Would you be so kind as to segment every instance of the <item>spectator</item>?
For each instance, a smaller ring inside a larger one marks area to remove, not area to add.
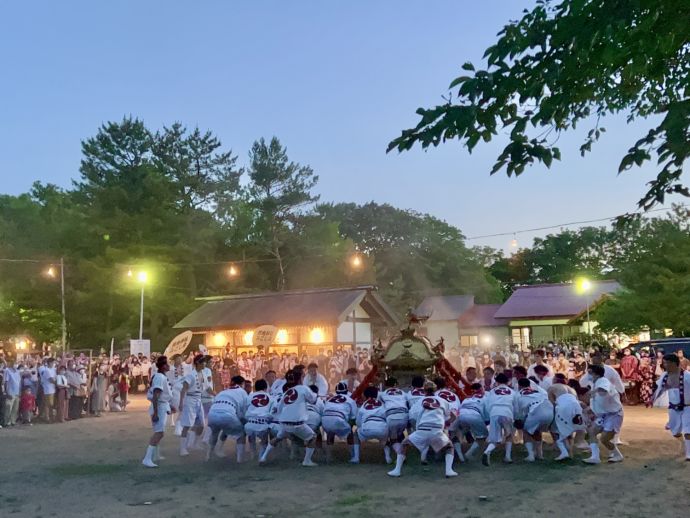
[[[68,389],[69,387],[66,374],[67,370],[65,366],[59,366],[56,378],[56,418],[57,422],[64,422],[68,415],[68,410],[69,396]]]
[[[640,400],[638,382],[640,381],[639,366],[639,361],[632,353],[631,349],[629,347],[624,349],[623,353],[624,355],[620,363],[620,370],[621,378],[626,386],[625,391],[626,400],[628,404],[638,404]]]
[[[144,356],[140,353],[139,359],[141,367],[141,371],[142,379],[141,383],[144,385],[144,389],[148,391],[150,377],[151,373],[151,368],[152,366],[149,358]]]
[[[609,356],[605,362],[605,364],[610,366],[616,370],[620,373],[620,362],[618,358],[616,350],[612,348],[609,352]]]
[[[39,373],[39,377],[43,395],[41,408],[42,420],[49,423],[55,420],[55,409],[56,379],[57,374],[55,366],[55,360],[49,357],[46,361],[46,365]]]
[[[74,360],[68,360],[67,365],[67,370],[66,375],[68,387],[69,400],[68,407],[68,419],[72,420],[80,418],[84,405],[84,401],[86,394],[86,386],[78,370]]]
[[[37,409],[36,404],[36,399],[31,387],[24,387],[19,406],[19,410],[21,421],[24,424],[32,425],[32,419]]]
[[[318,365],[315,363],[310,363],[307,368],[307,373],[304,378],[303,384],[309,386],[315,385],[318,389],[318,397],[325,397],[328,395],[329,385],[325,377],[318,372]]]
[[[572,361],[574,379],[578,380],[582,378],[586,372],[587,364],[586,360],[584,358],[583,353],[579,351],[575,353],[575,357]]]
[[[90,413],[96,417],[100,417],[105,408],[104,402],[107,395],[108,379],[104,367],[100,366],[92,368],[92,377],[90,391]]]
[[[119,390],[121,411],[126,411],[126,407],[128,403],[129,381],[129,377],[125,371],[120,371],[119,377],[117,385]]]
[[[19,370],[17,368],[16,360],[10,362],[10,366],[4,370],[4,417],[3,426],[15,426],[18,414],[21,385],[21,379]]]
[[[646,352],[642,352],[639,366],[640,384],[640,391],[639,389],[640,400],[647,408],[651,407],[653,403],[653,395],[654,391],[653,387],[654,381],[654,367],[653,367],[649,356]]]

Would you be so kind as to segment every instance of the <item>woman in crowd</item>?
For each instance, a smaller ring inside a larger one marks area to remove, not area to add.
[[[640,402],[648,408],[652,406],[653,402],[654,389],[653,387],[655,378],[654,373],[654,369],[649,356],[646,352],[642,352],[639,366],[640,388],[639,392],[640,398]]]

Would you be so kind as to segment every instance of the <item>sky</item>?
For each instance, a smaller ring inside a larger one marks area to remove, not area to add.
[[[413,2],[405,0],[293,1],[233,1],[121,0],[116,2],[16,0],[0,4],[0,192],[15,194],[26,192],[35,180],[68,188],[79,175],[80,142],[96,133],[100,124],[130,115],[141,118],[153,130],[177,121],[213,131],[245,164],[251,143],[260,137],[279,136],[291,159],[311,166],[321,179],[316,190],[322,201],[366,203],[371,200],[434,215],[460,228],[466,237],[471,237],[607,217],[632,211],[654,173],[653,167],[616,174],[621,155],[649,128],[649,122],[628,126],[622,118],[606,121],[607,133],[591,154],[582,159],[577,151],[589,127],[559,140],[564,159],[549,170],[537,165],[518,178],[488,174],[502,146],[499,142],[477,147],[471,155],[459,143],[448,143],[434,150],[385,153],[388,142],[419,121],[414,110],[441,103],[450,81],[461,73],[460,66],[467,61],[479,63],[485,48],[493,43],[500,27],[534,2],[527,0],[506,0]],[[508,249],[512,236],[471,240],[467,243]],[[517,235],[521,247],[545,231]]]

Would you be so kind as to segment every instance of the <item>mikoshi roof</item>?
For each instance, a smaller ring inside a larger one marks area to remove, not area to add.
[[[398,326],[398,318],[378,294],[375,286],[358,286],[360,287],[313,289],[259,293],[203,298],[206,303],[185,317],[173,327],[180,329],[199,330],[226,329],[243,329],[267,324],[289,326],[314,325],[337,325],[345,320],[359,304],[375,320],[379,320],[383,325]]]
[[[585,312],[588,304],[591,308],[605,296],[611,294],[620,289],[620,283],[612,281],[591,281],[591,289],[586,293],[578,292],[574,284],[570,283],[554,284],[546,284],[516,287],[507,301],[499,308],[493,317],[511,319],[524,318],[575,317]]]
[[[507,325],[507,320],[503,319],[495,318],[495,314],[501,306],[501,304],[479,304],[473,306],[458,318],[458,325],[462,328],[487,327],[501,327]]]
[[[415,311],[415,314],[419,317],[429,316],[429,320],[457,320],[459,316],[465,312],[474,305],[474,295],[455,295],[453,296],[430,296],[425,298]]]

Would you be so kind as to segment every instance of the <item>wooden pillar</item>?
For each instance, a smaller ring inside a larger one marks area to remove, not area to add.
[[[353,335],[353,339],[352,352],[355,353],[356,351],[357,342],[356,331],[356,314],[355,309],[353,309],[352,314]]]

